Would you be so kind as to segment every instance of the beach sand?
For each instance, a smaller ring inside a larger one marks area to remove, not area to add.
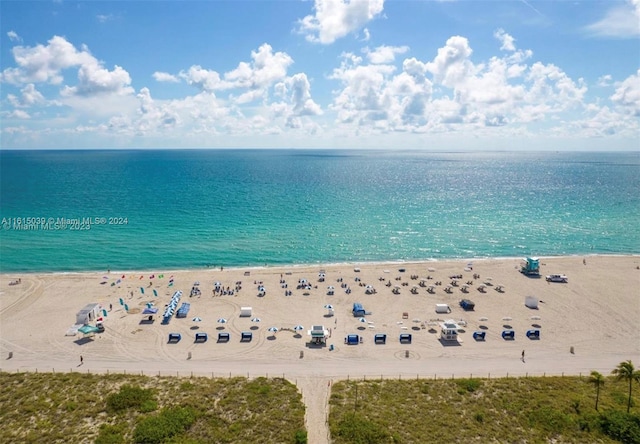
[[[61,274],[8,274],[0,276],[0,359],[2,371],[75,371],[144,373],[148,375],[267,376],[283,376],[299,385],[307,408],[307,424],[310,442],[327,442],[325,422],[330,381],[345,378],[449,377],[562,374],[586,374],[595,369],[607,375],[619,362],[630,359],[640,366],[640,256],[590,256],[584,257],[541,258],[541,279],[527,277],[518,272],[522,259],[473,260],[473,270],[465,270],[469,261],[274,267],[242,269]],[[104,319],[105,331],[90,338],[64,335],[76,321],[76,313],[87,304],[96,302],[111,310]],[[192,304],[187,318],[172,318],[168,325],[161,325],[161,315],[175,290],[183,290],[182,301]],[[459,343],[452,345],[439,341],[439,320],[464,320]],[[307,331],[313,325],[323,325],[332,332],[326,347],[309,347]],[[215,280],[233,289],[239,280],[242,288],[232,296],[212,295]],[[151,302],[160,310],[153,325],[142,323],[145,304]],[[354,302],[360,302],[370,314],[363,323],[350,313]],[[567,274],[569,283],[548,283],[543,276],[556,273]],[[347,333],[363,336],[362,344],[350,346],[343,343]],[[475,311],[463,311],[457,303],[464,297],[475,302]],[[516,336],[512,342],[500,337],[506,325],[512,327]],[[459,285],[446,294],[451,275],[463,275]],[[539,298],[538,310],[525,307],[525,296]],[[537,327],[542,334],[539,340],[527,340],[526,331]],[[419,282],[431,275],[425,285],[442,282],[431,295]],[[435,304],[450,304],[450,314],[436,314]],[[218,331],[230,332],[229,343],[216,343]],[[387,333],[386,345],[374,345],[375,333]],[[399,344],[399,333],[412,333],[412,344]],[[296,289],[299,279],[305,278],[314,286],[309,290]],[[179,344],[167,344],[169,332],[183,335]],[[208,342],[193,343],[196,332],[208,332]],[[240,333],[251,330],[254,340],[241,344]],[[472,337],[474,331],[486,331],[486,341],[476,342]],[[195,281],[200,282],[201,296],[188,296]],[[252,306],[252,317],[239,317],[241,307]],[[292,295],[287,297],[279,280],[284,278]],[[473,280],[468,293],[462,293],[460,285]],[[376,294],[365,294],[365,284],[374,286]],[[492,283],[483,294],[477,288],[484,282]],[[349,295],[341,287],[340,278],[352,289]],[[325,304],[334,306],[334,315],[329,317]],[[257,296],[260,281],[267,295]],[[327,286],[335,286],[335,295],[327,295]],[[128,314],[119,303],[120,297],[129,307]],[[325,273],[325,282],[318,282],[320,269]],[[305,326],[299,333],[292,329],[297,324]],[[217,324],[217,318],[227,318],[227,324]],[[268,331],[269,326],[281,329],[275,334]],[[495,291],[498,285],[504,286],[504,292]],[[8,285],[19,278],[20,284]],[[417,295],[410,292],[417,285]],[[392,291],[397,284],[399,295]]]

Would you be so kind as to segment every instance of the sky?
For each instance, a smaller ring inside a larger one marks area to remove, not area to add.
[[[491,0],[351,0],[117,1],[0,1],[0,148],[8,149],[89,148],[338,148],[417,149],[441,151],[490,150],[523,150],[640,151],[640,0]]]

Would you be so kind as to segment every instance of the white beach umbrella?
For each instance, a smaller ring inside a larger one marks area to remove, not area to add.
[[[200,322],[203,320],[199,317],[195,317],[191,319],[193,320],[191,321],[196,322]]]
[[[268,328],[269,333],[270,332],[274,332],[274,333],[278,331],[279,329],[276,327],[272,327]]]
[[[257,317],[255,317],[251,319],[251,322],[258,323],[262,320],[261,319]]]
[[[305,328],[301,325],[296,325],[296,326],[292,328],[296,331],[304,330],[303,329]]]
[[[329,304],[325,304],[327,305],[324,305],[324,308],[328,310],[332,310],[334,308],[333,305]]]
[[[327,289],[329,290],[333,290],[336,288],[333,286],[328,286]]]
[[[220,324],[227,323],[227,320],[224,318],[219,318],[218,320],[217,318],[217,323],[222,323]]]
[[[361,317],[357,319],[359,320],[358,321],[362,323],[367,322],[366,318],[362,317]]]

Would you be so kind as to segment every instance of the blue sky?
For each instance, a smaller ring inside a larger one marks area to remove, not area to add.
[[[2,148],[127,148],[144,147],[357,148],[466,150],[640,150],[640,0],[572,1],[499,0],[495,1],[374,0],[146,1],[4,1],[0,2],[0,143]]]

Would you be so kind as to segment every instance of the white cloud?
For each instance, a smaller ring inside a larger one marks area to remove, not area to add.
[[[219,74],[215,71],[203,69],[200,65],[195,65],[190,67],[188,71],[182,71],[179,73],[179,77],[184,78],[188,85],[194,86],[203,91],[208,92],[212,92],[219,89],[224,89],[228,87],[222,81]]]
[[[382,13],[384,6],[384,0],[315,0],[315,15],[309,15],[298,21],[299,31],[306,35],[307,41],[331,44],[336,40],[362,28],[367,23]],[[369,37],[369,32],[365,31],[365,37]]]
[[[12,119],[17,119],[26,120],[31,119],[31,117],[27,112],[23,110],[18,109],[10,112],[6,113],[5,118]]]
[[[9,37],[10,41],[15,42],[21,42],[22,40],[22,39],[15,31],[11,30],[7,32],[7,36]]]
[[[85,64],[80,67],[78,73],[78,85],[73,87],[65,87],[61,93],[64,96],[74,95],[85,96],[90,96],[102,94],[113,94],[124,95],[133,93],[133,88],[130,87],[131,79],[127,71],[121,67],[116,65],[112,71],[103,68],[101,64],[96,61],[94,62]]]
[[[271,110],[275,116],[281,116],[285,118],[286,126],[292,128],[300,128],[309,122],[300,118],[307,116],[315,116],[323,114],[321,107],[311,98],[311,86],[305,73],[298,73],[288,78],[283,82],[276,85],[278,93],[286,99],[286,102],[272,103]]]
[[[11,84],[38,83],[47,82],[53,84],[61,84],[63,79],[61,71],[69,68],[86,64],[96,63],[95,58],[85,49],[79,51],[63,37],[54,36],[46,46],[40,44],[34,47],[15,46],[12,51],[17,67],[5,69],[0,76],[0,80]]]
[[[617,83],[615,93],[610,98],[612,102],[634,116],[640,117],[640,69],[633,75],[632,75],[619,84]]]
[[[34,84],[29,84],[20,90],[22,96],[18,97],[12,94],[8,94],[7,97],[8,101],[15,107],[24,108],[39,104],[45,103],[45,99],[43,95],[35,88]]]
[[[383,64],[392,63],[395,59],[396,54],[404,54],[409,50],[409,46],[389,46],[383,45],[371,50],[366,47],[364,51],[367,55],[367,57],[371,63],[376,64]]]
[[[97,19],[100,23],[104,23],[114,19],[114,18],[113,14],[99,14],[96,17]]]
[[[473,69],[473,65],[468,58],[472,55],[472,51],[466,38],[461,36],[453,36],[448,39],[445,46],[438,49],[437,55],[433,61],[426,64],[427,71],[433,74],[435,83],[439,83],[445,86],[454,87],[472,73]]]
[[[369,41],[371,36],[369,31],[368,28],[364,28],[363,31],[363,36],[361,40],[362,41]]]
[[[628,0],[624,3],[616,2],[612,2],[612,6],[602,19],[586,27],[587,32],[597,36],[605,37],[626,38],[633,38],[640,35],[640,0]]]
[[[38,45],[34,47],[15,46],[12,51],[17,67],[5,69],[2,73],[0,79],[4,82],[17,85],[27,83],[42,83],[61,84],[64,79],[61,72],[72,67],[78,67],[78,85],[71,87],[65,86],[62,91],[64,96],[77,95],[87,96],[106,93],[128,94],[133,91],[129,86],[131,79],[127,71],[117,65],[112,72],[103,67],[101,62],[91,55],[86,46],[79,51],[63,37],[55,36],[45,45]]]
[[[179,83],[180,79],[176,76],[168,73],[162,72],[153,72],[153,77],[156,81],[161,82]]]
[[[515,39],[501,28],[494,32],[494,37],[499,40],[502,44],[500,49],[504,51],[516,51],[515,43]]]
[[[612,76],[608,74],[606,75],[604,75],[598,78],[597,83],[598,86],[603,87],[607,87],[611,85],[612,83]]]

